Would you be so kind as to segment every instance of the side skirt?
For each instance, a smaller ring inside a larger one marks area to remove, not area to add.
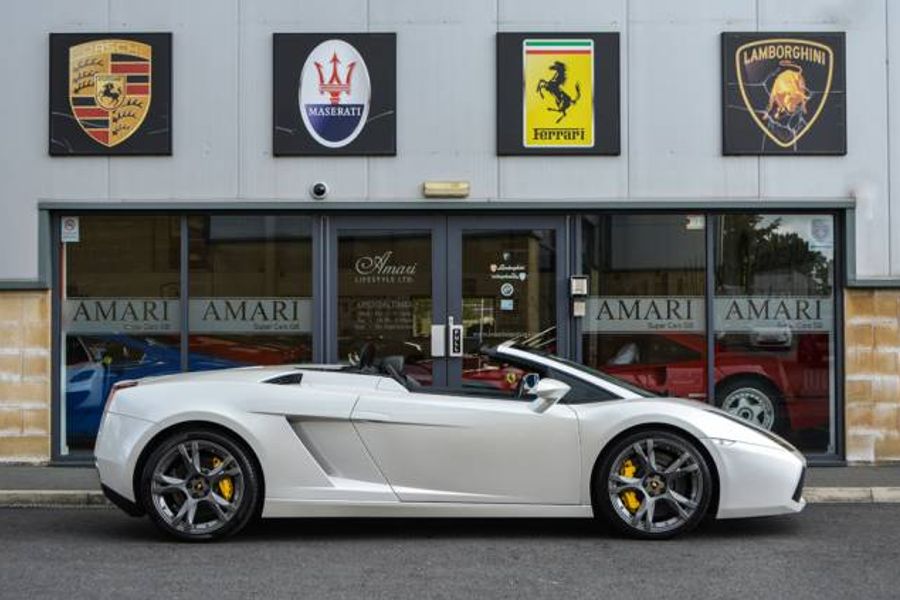
[[[316,502],[267,498],[262,513],[262,518],[297,517],[369,517],[474,518],[589,518],[593,516],[592,506],[586,505],[547,505],[513,504],[410,502],[342,502],[338,501]]]

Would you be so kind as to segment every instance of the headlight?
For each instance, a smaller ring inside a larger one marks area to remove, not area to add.
[[[753,430],[788,451],[799,456],[802,456],[798,449],[778,435],[753,423],[724,411],[713,407],[706,407],[705,410],[712,412],[720,416]]]

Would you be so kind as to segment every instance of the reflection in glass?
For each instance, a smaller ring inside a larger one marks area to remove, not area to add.
[[[190,275],[189,304],[189,369],[196,370],[246,365],[309,362],[312,357],[312,264],[311,219],[303,216],[213,215],[188,218]]]
[[[803,450],[824,452],[830,448],[829,425],[834,376],[834,223],[831,215],[783,215],[737,214],[721,216],[715,271],[716,402],[725,409],[782,434]]]
[[[432,366],[430,342],[432,318],[432,245],[430,232],[412,231],[367,231],[361,232],[341,232],[338,243],[338,313],[337,317],[339,360],[347,361],[367,344],[374,345],[377,357],[403,357],[401,372],[423,385],[432,385]]]

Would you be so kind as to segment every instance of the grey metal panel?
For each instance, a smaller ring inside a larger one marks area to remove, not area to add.
[[[684,3],[661,0],[644,0],[630,4],[628,64],[634,75],[628,78],[630,111],[629,191],[632,196],[737,197],[756,197],[758,193],[758,160],[754,157],[722,157],[721,152],[721,97],[720,32],[730,30],[755,30],[755,2],[751,0],[732,0],[694,4],[687,11]]]
[[[239,96],[240,184],[237,198],[226,198],[227,201],[260,198],[307,200],[309,187],[319,180],[329,184],[331,199],[364,198],[368,195],[366,175],[368,159],[360,157],[290,157],[272,158],[272,34],[276,32],[363,32],[367,30],[367,0],[268,0],[264,2],[241,2],[240,48],[238,89],[235,93]]]
[[[494,145],[495,103],[493,91],[495,87],[494,42],[496,11],[494,3],[481,0],[464,0],[437,3],[418,0],[370,0],[370,31],[397,31],[397,126],[398,142],[396,158],[368,158],[369,199],[419,198],[424,180],[466,180],[470,182],[473,196],[488,197],[496,194],[497,164]]]
[[[213,201],[177,201],[169,200],[109,203],[95,200],[67,201],[42,200],[39,204],[40,209],[71,212],[96,211],[114,212],[124,210],[163,211],[200,211],[205,210],[228,211],[232,210],[281,211],[397,211],[420,212],[465,211],[511,211],[648,210],[810,210],[849,209],[855,206],[854,200],[846,198],[773,198],[769,199],[749,198],[714,198],[706,199],[684,198],[617,198],[588,200],[542,199],[525,201],[439,200],[367,202],[362,200],[346,201],[274,201],[270,200],[229,202]]]
[[[888,165],[887,74],[884,61],[886,48],[885,4],[883,0],[840,3],[815,2],[789,3],[773,0],[761,0],[759,10],[760,30],[777,30],[847,31],[847,155],[843,157],[817,157],[813,160],[800,157],[769,157],[760,159],[760,192],[762,196],[852,195],[857,199],[857,226],[862,234],[857,237],[857,274],[864,277],[900,273],[900,264],[890,265],[890,213],[888,203]]]
[[[173,31],[172,117],[173,157],[131,157],[109,160],[109,198],[141,199],[159,197],[176,197],[189,198],[203,196],[235,197],[238,192],[238,125],[240,121],[237,98],[238,0],[155,0],[148,2],[115,0],[110,3],[110,22],[113,29],[140,31]],[[262,103],[269,95],[267,90],[260,94]]]

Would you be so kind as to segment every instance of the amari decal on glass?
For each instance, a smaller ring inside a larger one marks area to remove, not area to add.
[[[723,35],[724,125],[724,154],[846,154],[846,125],[844,56],[844,37],[843,33],[797,34],[766,33],[762,34],[727,33]]]
[[[593,41],[589,39],[563,40],[539,39],[526,39],[523,43],[523,62],[525,85],[523,116],[524,146],[529,147],[592,147],[594,143],[593,84]]]
[[[171,154],[171,34],[51,34],[51,77],[50,154],[57,155],[97,154],[104,155],[127,154]]]
[[[619,153],[619,41],[617,33],[498,33],[497,40],[497,151],[500,155],[527,154],[574,154],[615,155]]]
[[[274,154],[279,155],[395,155],[395,34],[274,34]]]

